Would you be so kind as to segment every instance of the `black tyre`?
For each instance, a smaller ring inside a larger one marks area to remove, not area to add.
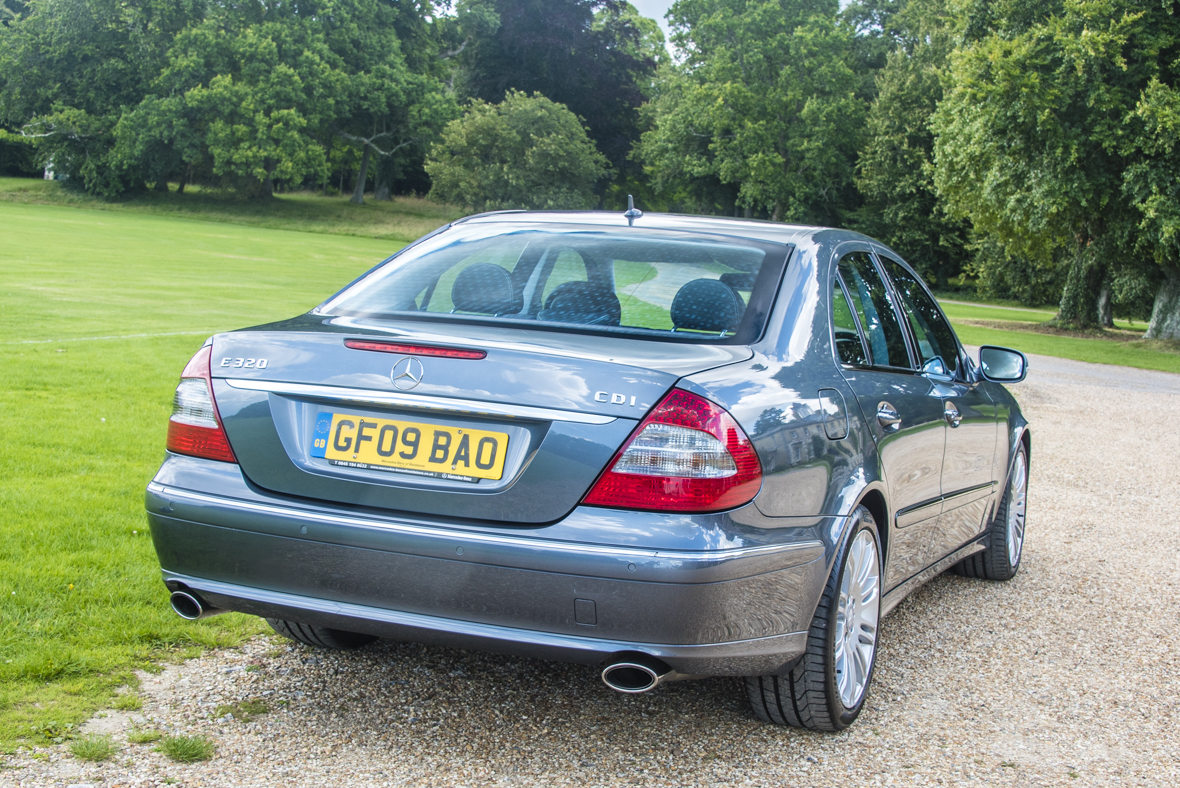
[[[1018,448],[1004,495],[989,528],[988,548],[968,557],[954,566],[953,571],[963,576],[1001,581],[1011,580],[1018,572],[1024,544],[1028,478],[1028,460],[1026,447],[1021,443]]]
[[[821,731],[839,731],[853,723],[863,707],[875,664],[881,597],[881,556],[879,535],[873,517],[865,507],[861,506],[854,511],[852,525],[847,531],[809,629],[806,651],[784,676],[746,677],[746,686],[754,712],[762,721]]]
[[[267,622],[276,633],[310,646],[336,650],[355,650],[376,640],[376,636],[333,629],[295,622],[268,618]]]

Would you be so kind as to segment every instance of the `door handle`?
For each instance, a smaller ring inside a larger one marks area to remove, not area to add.
[[[947,421],[952,428],[958,427],[961,422],[961,413],[955,404],[950,401],[946,401],[944,407],[944,415]]]
[[[877,420],[885,432],[892,432],[897,431],[900,427],[901,421],[901,417],[898,411],[888,402],[883,401],[879,403],[877,414]]]

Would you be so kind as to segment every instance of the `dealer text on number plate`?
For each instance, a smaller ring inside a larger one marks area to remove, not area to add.
[[[390,471],[472,482],[482,479],[497,480],[501,478],[508,445],[508,435],[504,433],[326,412],[319,412],[312,440],[311,456],[325,459],[338,466]]]

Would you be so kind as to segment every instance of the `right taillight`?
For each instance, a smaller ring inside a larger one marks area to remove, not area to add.
[[[167,439],[167,449],[171,452],[226,462],[236,463],[236,458],[230,446],[219,416],[212,389],[211,374],[211,345],[205,345],[189,362],[184,369],[174,397],[173,412],[170,418]]]
[[[730,414],[715,403],[685,390],[674,389],[646,417],[583,500],[585,504],[618,508],[687,512],[709,512],[732,508],[749,502],[760,490],[762,474],[760,462],[748,437]]]

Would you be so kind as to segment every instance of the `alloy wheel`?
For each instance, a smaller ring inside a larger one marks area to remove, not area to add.
[[[1020,560],[1024,539],[1028,472],[1024,452],[1020,450],[1017,454],[1013,469],[1009,500],[1006,535],[1009,563],[1010,567],[1016,567]]]
[[[866,689],[874,659],[880,609],[880,562],[876,542],[870,531],[862,530],[855,536],[847,554],[842,576],[835,622],[834,642],[836,678],[841,700],[846,708],[856,708]]]

